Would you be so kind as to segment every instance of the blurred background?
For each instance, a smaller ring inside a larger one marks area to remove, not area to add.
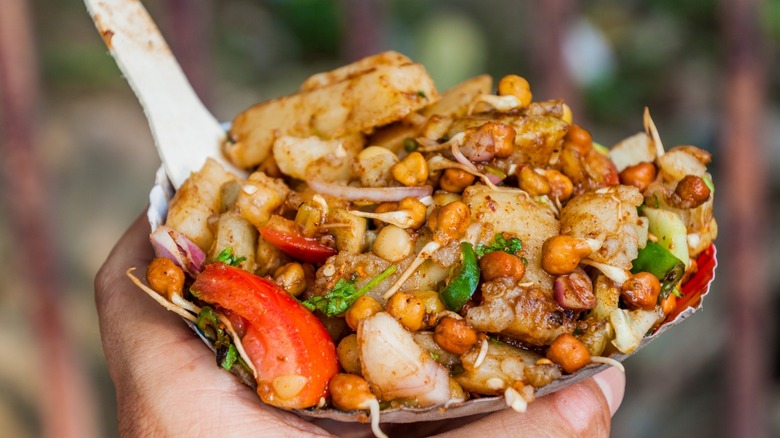
[[[479,73],[518,74],[529,79],[535,100],[562,98],[574,109],[575,121],[591,131],[595,141],[607,146],[642,129],[641,113],[649,106],[666,147],[691,143],[712,152],[717,215],[720,227],[717,277],[702,311],[627,361],[628,386],[624,402],[613,421],[613,437],[698,436],[780,436],[780,374],[775,313],[779,308],[780,281],[771,273],[780,267],[780,238],[775,228],[780,202],[780,122],[780,2],[775,0],[542,1],[283,0],[148,0],[147,5],[204,102],[223,121],[257,101],[294,92],[307,76],[385,49],[398,50],[426,66],[441,90]],[[81,3],[34,0],[3,0],[0,4],[0,206],[0,435],[18,437],[51,436],[96,437],[117,435],[113,389],[104,363],[94,307],[92,283],[95,273],[124,229],[144,208],[159,163],[143,112],[110,56]]]

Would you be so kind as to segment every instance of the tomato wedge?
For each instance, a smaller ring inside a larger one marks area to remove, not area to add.
[[[260,227],[259,231],[263,238],[268,242],[287,254],[299,260],[311,263],[322,264],[331,256],[337,254],[337,250],[328,246],[321,244],[317,239],[304,237],[304,236],[296,232],[268,227]]]
[[[274,283],[243,270],[220,263],[206,265],[190,289],[202,300],[216,304],[247,320],[246,333],[241,341],[247,354],[257,370],[257,393],[265,403],[288,409],[306,408],[318,404],[321,398],[328,396],[328,382],[339,370],[334,343],[320,320],[294,298]]]

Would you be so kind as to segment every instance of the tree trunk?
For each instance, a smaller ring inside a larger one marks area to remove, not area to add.
[[[727,272],[729,309],[729,333],[726,377],[728,382],[727,411],[731,415],[729,436],[750,437],[768,436],[767,388],[770,388],[766,366],[772,343],[768,338],[766,262],[768,254],[765,243],[767,192],[766,152],[762,132],[765,61],[762,52],[763,40],[760,29],[758,0],[723,0],[721,4],[725,58],[724,117],[721,141],[723,156],[721,160],[723,183],[717,186],[723,188],[727,222],[720,228],[729,232],[728,248],[723,253],[728,255],[723,267]]]
[[[91,390],[83,373],[76,350],[67,333],[62,313],[62,286],[50,220],[53,216],[45,183],[44,172],[33,148],[34,140],[33,136],[38,98],[38,81],[31,19],[27,0],[3,0],[0,16],[0,136],[0,172],[3,178],[0,188],[8,217],[15,257],[4,262],[14,264],[13,268],[20,274],[28,291],[21,291],[30,303],[29,318],[36,336],[37,357],[28,358],[33,364],[29,373],[30,379],[41,380],[35,384],[43,391],[39,394],[40,409],[43,437],[97,437],[96,420]],[[4,293],[15,293],[9,289]]]

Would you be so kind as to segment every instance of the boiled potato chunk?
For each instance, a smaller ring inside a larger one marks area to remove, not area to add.
[[[462,82],[443,92],[439,101],[425,108],[421,112],[424,116],[429,117],[433,115],[438,115],[450,117],[461,117],[465,115],[472,101],[479,95],[491,93],[493,80],[490,75],[481,75]]]
[[[437,100],[439,96],[431,79],[421,65],[412,63],[399,66],[380,66],[365,73],[333,84],[256,104],[238,115],[233,121],[229,135],[229,141],[224,144],[224,153],[236,166],[250,168],[256,166],[270,154],[273,143],[280,135],[304,138],[315,135],[324,139],[329,139],[351,133],[366,131],[399,120]]]
[[[171,202],[166,221],[166,225],[182,233],[204,251],[208,251],[212,245],[214,237],[208,226],[208,218],[219,211],[221,206],[220,197],[220,189],[223,183],[236,179],[234,175],[228,172],[216,161],[209,158],[202,169],[192,174],[177,191]]]
[[[345,66],[339,67],[331,71],[315,74],[304,81],[300,88],[301,91],[309,91],[359,76],[379,67],[388,66],[399,66],[413,63],[413,61],[404,55],[394,51],[388,51],[366,57]]]

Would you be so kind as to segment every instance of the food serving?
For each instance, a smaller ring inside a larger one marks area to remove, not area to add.
[[[296,94],[256,104],[233,119],[222,151],[233,164],[252,172],[241,180],[212,159],[191,175],[170,200],[165,224],[151,232],[156,257],[146,270],[146,283],[127,273],[150,296],[191,323],[215,350],[218,364],[255,389],[264,403],[305,413],[325,410],[355,413],[355,419],[369,419],[378,436],[381,413],[399,409],[449,409],[488,397],[503,397],[507,405],[521,413],[542,389],[604,363],[623,368],[618,359],[639,349],[645,336],[670,325],[681,310],[705,291],[712,276],[717,225],[713,215],[713,182],[707,170],[711,154],[692,145],[665,149],[647,109],[643,117],[644,130],[607,149],[594,141],[562,100],[534,101],[528,81],[516,75],[504,76],[495,89],[489,76],[474,77],[440,94],[423,67],[397,52],[385,52],[307,79]],[[686,285],[696,283],[697,291],[689,295]],[[707,272],[696,272],[704,259]]]

